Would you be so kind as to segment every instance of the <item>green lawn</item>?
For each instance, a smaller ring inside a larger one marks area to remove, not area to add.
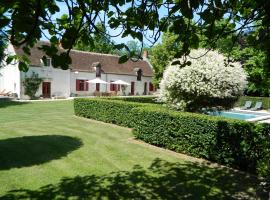
[[[131,130],[113,125],[80,118],[74,116],[72,101],[59,101],[55,102],[41,102],[17,104],[0,104],[0,199],[125,199],[211,199],[250,198],[254,197],[254,187],[257,181],[245,174],[235,172],[226,168],[216,167],[209,167],[207,163],[191,162],[171,152],[151,147],[133,140]]]

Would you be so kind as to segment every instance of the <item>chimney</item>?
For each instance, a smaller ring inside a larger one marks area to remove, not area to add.
[[[145,50],[143,52],[143,60],[147,60],[148,58],[148,52],[149,51]]]

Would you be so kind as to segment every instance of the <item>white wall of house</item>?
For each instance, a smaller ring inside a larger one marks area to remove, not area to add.
[[[137,81],[137,76],[130,75],[112,74],[106,74],[102,73],[100,78],[105,81],[109,83],[113,81],[120,80],[130,83],[133,82],[135,83],[135,88],[134,95],[143,95],[144,93],[144,87],[145,81],[147,84],[147,95],[149,92],[149,84],[152,80],[152,78],[150,77],[144,77],[143,75],[141,81]],[[89,87],[88,91],[76,91],[76,80],[91,80],[96,78],[96,73],[83,72],[79,72],[75,73],[76,72],[71,72],[71,76],[70,83],[71,93],[75,95],[75,94],[79,96],[88,96],[93,95],[93,94],[96,90],[96,84],[91,83],[90,82],[88,87]],[[100,92],[110,92],[110,84],[100,84]],[[125,91],[125,95],[129,95],[131,92],[131,86],[127,86]],[[121,90],[120,92],[118,92],[119,95],[123,94]]]
[[[31,76],[33,72],[38,74],[40,78],[42,78],[44,83],[45,82],[50,82],[51,84],[51,97],[69,97],[70,95],[70,70],[63,70],[54,68],[50,66],[49,68],[48,66],[40,67],[30,66],[28,72],[24,73],[25,72],[21,72],[21,78],[22,76],[21,82],[23,82],[24,78],[27,77],[31,77]],[[37,97],[42,96],[42,83],[41,83],[38,90],[36,94]],[[22,98],[24,99],[28,98],[24,93],[24,89],[23,84],[21,89],[22,93]]]
[[[81,72],[76,73],[73,71],[71,71],[70,76],[70,88],[71,94],[75,94],[81,96],[88,96],[93,95],[93,93],[96,89],[96,85],[90,83],[89,86],[89,90],[87,91],[76,91],[76,80],[91,80],[96,78],[96,74],[95,73],[83,72],[79,71]]]
[[[76,91],[76,80],[91,80],[96,78],[96,72],[84,72],[80,71],[76,73],[70,70],[66,70],[56,69],[51,66],[30,66],[28,72],[20,72],[18,68],[18,63],[11,63],[0,68],[0,92],[5,89],[7,92],[16,93],[20,99],[28,99],[29,97],[24,94],[24,89],[23,82],[26,76],[30,77],[34,71],[36,73],[43,79],[43,82],[51,82],[51,97],[68,97],[72,95],[87,96],[92,95],[96,90],[96,84],[89,83],[88,87],[88,91]],[[142,76],[141,81],[137,81],[137,75],[111,74],[107,74],[101,73],[101,79],[107,82],[122,80],[129,83],[134,82],[135,84],[134,91],[134,95],[143,95],[144,91],[145,83],[147,83],[147,88],[146,94],[149,94],[149,84],[152,80],[152,77],[148,77]],[[100,84],[100,92],[110,92],[110,84]],[[10,55],[14,55],[15,51],[12,45],[9,44],[6,50],[6,54]],[[42,96],[42,82],[36,94],[37,97]],[[125,95],[130,95],[131,91],[131,86],[127,86],[125,90]],[[117,93],[122,96],[123,92],[121,91]]]
[[[3,60],[3,65],[4,66],[0,67],[0,93],[3,89],[6,92],[16,93],[19,97],[20,95],[20,72],[18,68],[18,63],[15,62],[15,61],[7,65],[6,64]],[[15,55],[15,53],[14,49],[12,45],[8,45],[7,50],[6,48],[5,54],[10,55]]]
[[[107,74],[107,78],[106,81],[109,82],[118,80],[122,80],[131,84],[131,82],[134,82],[135,84],[135,88],[134,95],[143,95],[144,91],[144,85],[146,81],[147,83],[147,93],[148,95],[149,87],[149,82],[153,81],[151,77],[148,77],[142,76],[141,81],[137,81],[137,76],[128,75],[112,74]],[[130,95],[128,94],[131,93],[131,85],[129,86],[127,86],[125,92],[126,95]],[[108,90],[109,92],[110,88],[108,85]]]

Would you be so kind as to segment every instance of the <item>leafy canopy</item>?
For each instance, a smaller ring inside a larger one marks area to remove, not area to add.
[[[52,58],[55,67],[67,69],[72,62],[69,56],[70,50],[79,40],[86,44],[93,44],[94,40],[91,34],[95,32],[103,36],[109,35],[105,31],[101,30],[97,27],[98,22],[105,24],[119,33],[109,33],[110,37],[115,37],[120,35],[124,37],[130,36],[142,42],[147,41],[154,44],[159,38],[162,32],[168,29],[177,35],[176,41],[183,43],[182,47],[175,53],[174,57],[180,57],[189,53],[190,47],[199,46],[200,34],[203,34],[209,43],[214,44],[218,38],[231,34],[232,30],[227,28],[228,23],[236,34],[257,27],[258,31],[250,36],[250,39],[255,41],[267,52],[268,64],[270,56],[270,34],[269,30],[270,20],[270,1],[236,0],[196,0],[182,1],[160,0],[108,0],[100,1],[66,0],[0,0],[0,29],[2,33],[13,45],[18,46],[23,45],[25,54],[29,54],[29,50],[42,36],[46,36],[50,40],[51,45],[42,47],[45,53]],[[227,22],[222,26],[216,26],[215,22],[227,17]],[[60,41],[66,52],[58,53],[57,46]],[[127,46],[124,44],[114,44],[114,49],[122,49]],[[67,9],[68,12],[59,16],[60,9]],[[128,59],[127,55],[123,55],[120,60],[122,63]],[[21,70],[27,70],[27,65],[21,64]],[[21,57],[21,62],[27,62],[27,57]],[[196,22],[192,22],[195,18]],[[135,55],[129,55],[131,57]]]

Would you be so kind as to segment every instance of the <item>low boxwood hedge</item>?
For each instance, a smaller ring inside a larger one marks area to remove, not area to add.
[[[156,97],[154,96],[127,96],[125,97],[108,97],[105,99],[115,100],[119,100],[131,102],[144,103],[148,103],[159,104],[161,104],[156,101]]]
[[[81,116],[89,118],[133,128],[135,137],[151,144],[194,156],[207,159],[228,166],[265,176],[270,174],[270,124],[265,124],[250,123],[245,121],[228,119],[220,117],[216,117],[203,115],[169,110],[159,105],[152,105],[154,104],[128,102],[119,100],[97,99],[74,99],[75,114]]]
[[[136,107],[146,106],[146,105],[150,106],[154,106],[150,104],[145,104],[133,102],[126,102],[122,100],[114,100],[106,98],[78,98],[74,99],[74,107],[75,115],[76,115],[97,120],[105,122],[111,123],[128,127],[133,127],[133,121],[134,123],[132,109]]]

